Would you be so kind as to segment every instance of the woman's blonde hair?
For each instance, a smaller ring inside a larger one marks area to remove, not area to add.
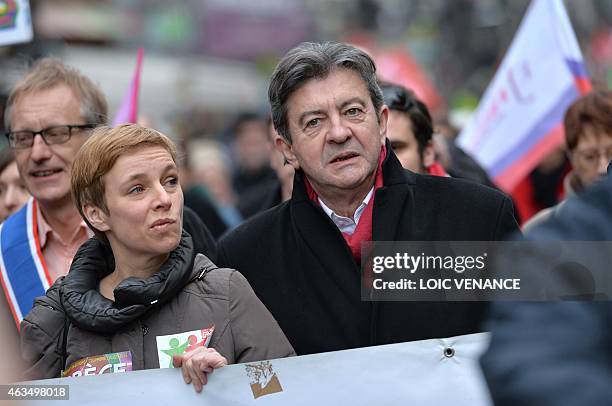
[[[82,217],[98,237],[106,238],[103,233],[97,230],[90,224],[83,211],[84,206],[89,204],[100,208],[104,213],[108,214],[108,210],[104,196],[105,192],[105,187],[103,178],[113,167],[118,158],[122,155],[137,148],[144,146],[159,146],[167,150],[176,164],[177,158],[176,147],[172,141],[165,135],[156,130],[134,124],[124,124],[113,128],[104,126],[96,128],[77,154],[73,163],[71,173],[71,190],[74,201]]]

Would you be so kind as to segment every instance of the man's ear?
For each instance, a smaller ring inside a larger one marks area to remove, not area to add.
[[[379,124],[381,145],[385,145],[385,140],[386,140],[388,124],[389,116],[389,109],[386,105],[382,105],[379,117]]]
[[[275,142],[276,149],[284,156],[286,163],[290,164],[295,170],[301,169],[299,163],[292,149],[292,145],[284,137],[276,137]]]
[[[88,221],[93,227],[102,232],[107,232],[110,228],[108,224],[108,215],[100,208],[96,206],[90,204],[86,204],[83,208],[83,212]]]
[[[435,151],[434,147],[433,140],[429,140],[423,151],[422,156],[422,164],[424,168],[427,168],[434,164],[435,160]]]

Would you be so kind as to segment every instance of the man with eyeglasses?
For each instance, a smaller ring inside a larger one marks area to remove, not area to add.
[[[40,295],[40,287],[46,289],[58,278],[66,274],[76,251],[92,234],[74,206],[70,192],[70,172],[73,159],[86,140],[90,129],[106,122],[107,105],[104,95],[96,84],[76,70],[54,59],[46,58],[41,60],[13,87],[8,99],[5,114],[5,127],[10,131],[6,134],[10,147],[14,150],[16,162],[21,176],[33,198],[18,212],[5,221],[0,232],[2,279],[16,323],[26,314],[34,297]],[[19,242],[29,241],[27,245]]]
[[[564,119],[564,124],[567,153],[573,170],[564,178],[564,188],[566,197],[581,193],[595,182],[607,176],[607,168],[612,159],[612,90],[602,90],[589,93],[575,101],[567,110]],[[527,231],[550,217],[557,216],[563,209],[565,200],[555,206],[543,210],[538,213],[522,227]]]
[[[80,245],[93,235],[81,217],[73,203],[70,192],[70,171],[73,160],[77,152],[87,139],[90,129],[105,122],[107,117],[107,103],[101,90],[89,79],[76,70],[55,59],[45,58],[37,62],[12,88],[7,101],[4,117],[9,147],[13,149],[19,173],[32,197],[21,209],[5,220],[0,227],[0,279],[4,293],[0,298],[0,325],[8,334],[11,317],[18,333],[20,320],[29,312],[35,297],[42,296],[54,281],[68,272],[72,259]],[[5,343],[6,348],[18,348],[17,334],[9,334]],[[13,365],[14,371],[21,370],[20,365]]]

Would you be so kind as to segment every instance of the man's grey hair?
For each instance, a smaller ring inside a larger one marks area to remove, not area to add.
[[[329,42],[321,43],[305,42],[290,50],[281,60],[273,73],[268,93],[274,127],[278,133],[291,143],[291,138],[287,116],[287,101],[290,95],[309,80],[327,77],[333,71],[339,68],[353,70],[361,76],[369,92],[377,117],[383,104],[383,96],[376,78],[376,66],[371,57],[363,51],[349,44]]]
[[[13,86],[7,100],[4,116],[4,125],[6,130],[11,130],[11,111],[14,105],[25,95],[47,90],[62,85],[68,86],[80,102],[80,114],[86,124],[102,125],[106,124],[108,117],[108,107],[106,99],[100,87],[74,67],[68,66],[58,59],[47,57],[39,60],[30,67],[19,81]]]

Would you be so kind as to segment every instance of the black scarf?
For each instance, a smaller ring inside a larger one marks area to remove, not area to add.
[[[114,302],[102,296],[98,290],[99,281],[114,271],[114,259],[112,251],[109,246],[96,238],[91,238],[80,247],[73,260],[70,270],[61,287],[60,297],[67,316],[73,324],[82,329],[102,333],[113,332],[141,317],[152,308],[168,302],[190,282],[195,256],[192,239],[187,232],[183,231],[180,243],[171,253],[158,272],[146,279],[131,277],[120,282],[114,289]]]

